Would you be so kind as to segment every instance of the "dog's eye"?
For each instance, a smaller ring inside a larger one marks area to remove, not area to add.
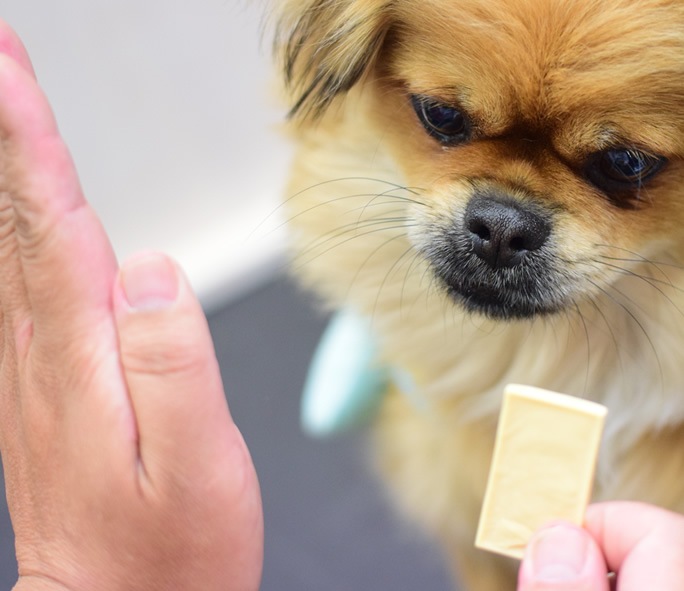
[[[469,128],[467,119],[463,113],[457,109],[445,104],[437,102],[429,98],[418,96],[413,96],[412,101],[413,107],[419,119],[429,134],[445,144],[452,144],[461,142],[468,138]]]
[[[590,180],[600,188],[607,190],[625,190],[638,188],[658,173],[667,161],[664,157],[652,155],[635,149],[627,148],[613,148],[594,155],[590,158],[587,174]]]

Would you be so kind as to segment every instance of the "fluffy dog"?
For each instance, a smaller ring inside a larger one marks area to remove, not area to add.
[[[440,540],[450,563],[469,591],[514,589],[514,564],[472,548],[491,453],[499,404],[505,383],[525,383],[600,401],[611,409],[597,475],[596,499],[639,499],[684,512],[684,269],[684,4],[679,0],[292,0],[283,6],[277,40],[290,98],[292,130],[298,145],[288,202],[298,274],[332,306],[350,308],[371,319],[384,361],[412,378],[411,396],[397,389],[387,394],[376,429],[379,464],[400,506]]]

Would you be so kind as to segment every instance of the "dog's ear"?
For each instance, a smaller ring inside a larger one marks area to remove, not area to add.
[[[286,83],[293,101],[289,117],[317,118],[333,100],[353,87],[371,67],[382,46],[391,21],[390,8],[391,0],[286,0],[278,23],[276,35],[276,51],[281,61]]]

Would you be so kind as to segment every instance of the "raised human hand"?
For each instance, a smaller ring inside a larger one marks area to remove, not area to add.
[[[258,589],[262,557],[262,513],[257,478],[246,446],[229,413],[209,331],[202,310],[181,271],[168,258],[157,254],[139,255],[119,269],[104,229],[83,196],[69,152],[61,138],[49,106],[34,77],[27,54],[11,29],[0,21],[0,354],[0,441],[10,514],[15,532],[19,577],[15,590],[56,589],[72,591],[185,589],[250,591]]]

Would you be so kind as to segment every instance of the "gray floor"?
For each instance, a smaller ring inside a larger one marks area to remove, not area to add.
[[[298,398],[308,360],[326,320],[313,310],[309,300],[285,281],[276,281],[267,287],[213,315],[210,321],[232,411],[250,446],[260,477],[264,500],[266,527],[266,557],[262,591],[406,591],[417,590],[444,591],[450,588],[437,552],[406,525],[395,519],[383,498],[381,488],[367,470],[364,442],[361,435],[321,442],[307,439],[298,430]],[[16,567],[13,556],[11,529],[4,505],[0,509],[0,590],[9,590],[16,579]]]

